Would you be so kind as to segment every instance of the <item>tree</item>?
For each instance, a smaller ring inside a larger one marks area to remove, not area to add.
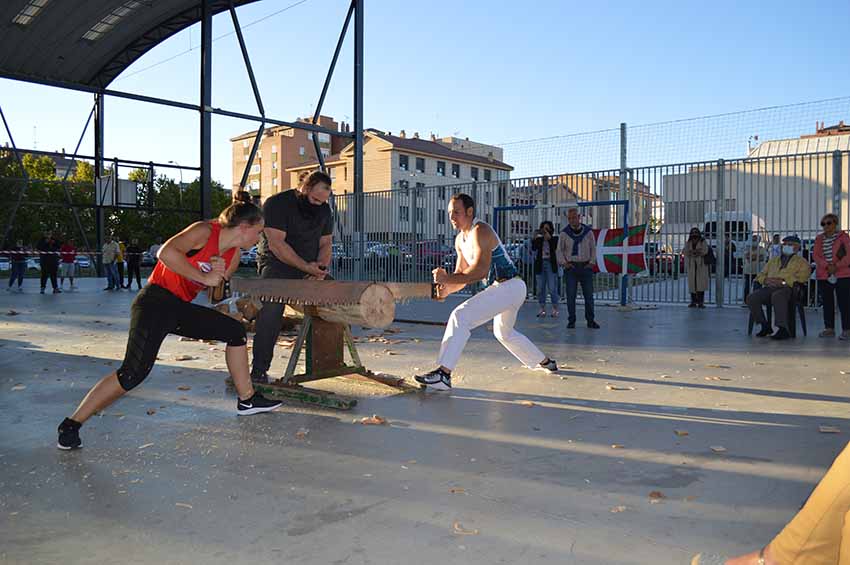
[[[71,178],[72,181],[77,183],[82,182],[94,182],[94,166],[86,161],[76,161],[76,167],[74,174]]]
[[[31,179],[44,180],[51,180],[55,179],[55,163],[51,158],[45,155],[41,155],[25,154],[22,160],[28,175]]]

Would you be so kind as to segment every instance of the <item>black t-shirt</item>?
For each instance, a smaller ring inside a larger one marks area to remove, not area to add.
[[[295,190],[290,190],[268,197],[263,206],[266,227],[277,229],[286,232],[285,242],[305,261],[312,262],[318,259],[320,237],[333,234],[332,212],[329,205],[313,206]],[[303,278],[305,273],[280,261],[269,248],[265,234],[263,234],[258,245],[258,267],[267,267],[281,278]]]
[[[46,254],[40,256],[41,265],[51,265],[55,264],[58,265],[59,259],[58,253],[61,246],[57,239],[50,239],[42,238],[37,245],[37,250]]]

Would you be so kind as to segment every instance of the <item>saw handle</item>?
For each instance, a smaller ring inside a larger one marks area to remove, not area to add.
[[[440,285],[436,283],[431,283],[431,299],[441,302],[445,302],[445,297],[439,297],[439,289]]]

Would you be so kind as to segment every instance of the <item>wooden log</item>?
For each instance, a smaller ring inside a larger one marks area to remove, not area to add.
[[[235,301],[236,308],[241,313],[245,320],[252,321],[256,319],[262,306],[259,302],[249,297],[242,297]]]
[[[395,300],[393,294],[386,286],[379,284],[371,284],[360,294],[359,299],[349,304],[330,306],[317,306],[317,315],[325,321],[382,329],[391,325],[395,315]]]

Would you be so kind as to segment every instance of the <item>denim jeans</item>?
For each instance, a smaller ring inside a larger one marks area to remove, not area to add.
[[[115,262],[104,264],[104,267],[106,272],[108,287],[110,289],[116,288],[120,288],[118,276],[118,272],[117,265]]]
[[[536,275],[537,287],[537,296],[541,309],[545,306],[546,302],[547,290],[553,307],[557,310],[559,302],[559,285],[560,283],[557,270],[553,270],[550,262],[543,260],[542,271]]]

